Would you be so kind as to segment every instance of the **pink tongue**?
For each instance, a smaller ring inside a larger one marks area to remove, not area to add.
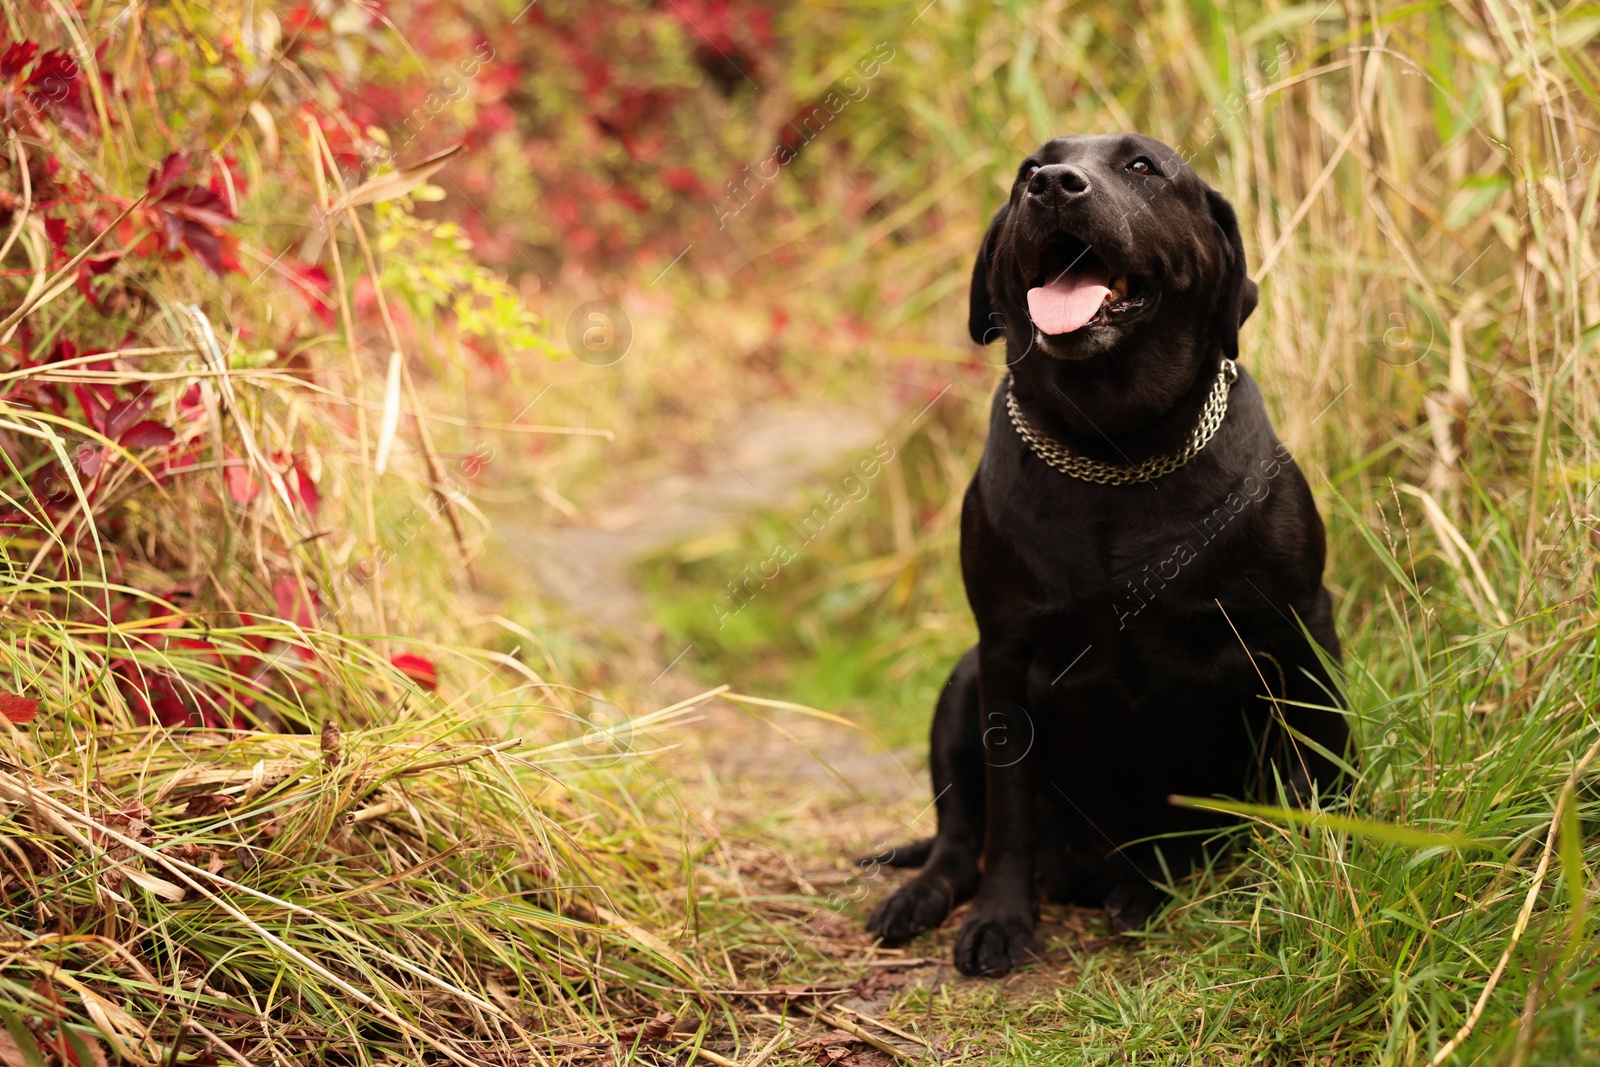
[[[1090,267],[1069,270],[1043,286],[1030,289],[1027,294],[1030,317],[1038,328],[1046,334],[1066,334],[1080,329],[1096,315],[1106,296],[1111,293],[1109,274],[1103,269]]]

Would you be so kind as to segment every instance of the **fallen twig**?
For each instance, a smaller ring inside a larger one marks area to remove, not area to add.
[[[513,738],[448,758],[414,765],[395,772],[391,777],[402,777],[411,776],[431,770],[464,764],[494,753],[508,750],[519,746],[523,743],[521,738]]]
[[[778,1050],[784,1041],[789,1038],[790,1032],[787,1028],[783,1028],[764,1046],[758,1050],[742,1067],[762,1067]]]
[[[890,1034],[923,1046],[931,1053],[937,1053],[930,1042],[926,1039],[898,1028],[881,1019],[855,1009],[840,1005],[836,1010],[845,1011]]]
[[[824,1024],[849,1034],[874,1048],[887,1054],[902,1063],[917,1063],[919,1058],[896,1045],[881,1038],[855,1023],[819,1008],[815,1008],[796,1002],[794,1008]]]
[[[740,1067],[739,1063],[702,1047],[688,1049],[691,1059],[702,1059],[719,1067]]]

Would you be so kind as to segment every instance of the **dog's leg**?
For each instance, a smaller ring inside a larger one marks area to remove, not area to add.
[[[878,853],[855,860],[856,866],[863,868],[878,866],[903,869],[916,869],[926,865],[937,841],[937,837],[927,837],[905,844],[888,847]]]
[[[1137,875],[1116,883],[1108,893],[1103,904],[1112,932],[1119,933],[1142,929],[1164,901],[1164,893],[1146,877]]]
[[[1038,897],[1035,879],[1035,767],[1038,757],[1032,746],[1036,728],[1027,709],[1026,681],[1033,650],[1017,639],[980,639],[979,658],[985,756],[986,811],[982,879],[972,912],[964,923],[955,947],[954,962],[962,973],[993,975],[1009,972],[1031,949],[1038,916]]]
[[[922,851],[923,842],[889,850],[895,858],[881,861],[891,866],[924,866],[924,871],[877,906],[868,921],[868,930],[890,944],[901,942],[922,931],[939,926],[956,904],[970,898],[978,887],[978,862],[982,847],[985,803],[976,650],[972,650],[958,664],[937,702],[931,734],[930,760],[937,818],[937,836],[927,843],[924,863],[903,862],[904,854]]]

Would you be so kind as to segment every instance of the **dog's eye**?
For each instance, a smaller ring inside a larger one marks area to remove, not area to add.
[[[1144,157],[1140,157],[1129,164],[1128,169],[1134,173],[1143,175],[1152,173],[1154,169],[1150,161]]]
[[[1029,164],[1024,166],[1021,177],[1023,181],[1031,180],[1034,174],[1038,172],[1040,167],[1034,164]]]

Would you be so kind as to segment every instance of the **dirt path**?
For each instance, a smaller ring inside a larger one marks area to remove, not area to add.
[[[576,615],[614,627],[636,625],[645,620],[645,604],[629,572],[638,559],[663,548],[734,525],[756,510],[781,508],[796,502],[802,493],[840,465],[841,458],[880,439],[888,424],[887,412],[871,408],[816,404],[808,405],[770,405],[754,409],[714,440],[707,436],[695,471],[685,470],[654,478],[622,475],[626,487],[568,525],[528,526],[507,515],[497,522],[497,531],[513,561],[548,595]]]
[[[856,730],[781,710],[758,716],[720,701],[704,704],[694,723],[651,740],[678,745],[668,762],[681,794],[705,825],[761,826],[759,836],[732,843],[742,857],[736,868],[750,893],[803,895],[819,902],[803,926],[823,954],[845,963],[832,978],[852,987],[852,993],[832,1001],[835,1018],[871,1028],[888,1019],[925,1035],[939,1051],[930,1064],[954,1055],[971,1062],[991,1062],[992,1044],[974,1036],[974,1017],[965,1010],[932,1012],[933,999],[955,988],[986,1003],[985,1032],[1077,967],[1080,951],[1097,945],[1095,917],[1068,908],[1047,914],[1040,930],[1040,964],[997,984],[961,978],[949,964],[954,923],[898,952],[873,945],[863,929],[866,912],[910,872],[879,870],[863,877],[849,859],[932,833],[934,827],[923,751],[884,751]],[[520,575],[584,625],[622,640],[623,686],[637,693],[636,712],[695,695],[703,686],[673,665],[690,651],[656,647],[646,603],[633,575],[635,561],[673,545],[733,528],[756,510],[797,507],[808,490],[827,484],[850,458],[882,439],[895,414],[890,409],[813,404],[759,407],[711,440],[691,465],[662,477],[622,474],[618,490],[562,525],[533,525],[514,512],[492,514],[505,559]],[[836,1063],[850,1067],[875,1067],[895,1060],[833,1026],[805,1021],[796,1037],[809,1043],[786,1051],[773,1063]],[[905,1014],[906,992],[926,989],[928,1010]],[[758,1032],[774,1023],[746,1020]]]
[[[670,546],[734,527],[754,512],[797,507],[808,492],[827,485],[856,456],[883,438],[895,414],[889,407],[812,404],[763,404],[705,442],[696,462],[660,478],[621,472],[618,490],[563,525],[531,525],[513,513],[494,515],[496,531],[508,560],[547,597],[576,617],[618,635],[648,634],[648,608],[632,573],[637,560]],[[882,752],[865,743],[857,731],[794,714],[776,713],[765,723],[725,703],[708,704],[688,744],[703,776],[722,790],[744,795],[769,793],[789,806],[827,806],[856,851],[887,834],[882,814],[926,794],[927,786],[918,752]],[[694,694],[695,686],[672,667],[693,649],[641,650],[632,684],[665,704]]]

